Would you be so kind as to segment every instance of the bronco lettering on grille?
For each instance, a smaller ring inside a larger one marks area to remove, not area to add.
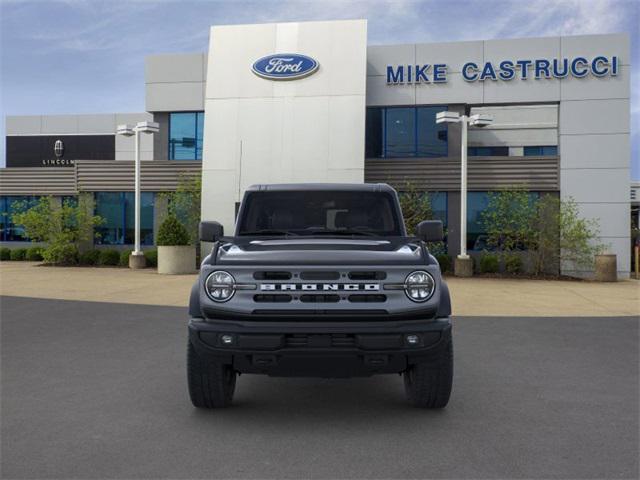
[[[260,290],[265,291],[380,291],[380,285],[373,283],[356,283],[350,284],[328,283],[265,283],[260,285]]]

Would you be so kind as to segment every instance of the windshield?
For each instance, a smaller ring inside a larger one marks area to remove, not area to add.
[[[237,235],[315,235],[358,236],[401,236],[401,229],[395,205],[395,198],[386,192],[342,191],[274,191],[272,192],[252,192],[246,197],[237,231]]]

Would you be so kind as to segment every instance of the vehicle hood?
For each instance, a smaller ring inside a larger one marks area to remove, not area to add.
[[[416,242],[405,237],[393,237],[373,239],[329,238],[285,238],[271,239],[235,238],[222,242],[217,250],[216,264],[223,265],[408,265],[424,264],[424,249]]]

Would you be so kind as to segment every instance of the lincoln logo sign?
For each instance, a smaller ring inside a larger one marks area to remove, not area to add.
[[[54,152],[55,156],[59,159],[63,156],[64,152],[64,146],[63,141],[59,139],[55,141],[54,146]]]
[[[568,77],[583,78],[588,76],[601,77],[614,77],[618,74],[620,67],[620,58],[616,56],[597,56],[589,58],[579,56],[574,58],[550,59],[521,59],[513,60],[509,59],[496,62],[486,62],[482,63],[466,62],[461,67],[462,78],[467,82],[502,81],[535,79],[559,79]],[[436,64],[395,65],[388,65],[386,69],[386,82],[391,85],[402,84],[435,84],[447,82],[448,65],[443,63]]]
[[[317,61],[307,56],[298,54],[276,54],[263,57],[256,61],[252,67],[252,71],[258,76],[266,79],[275,80],[293,80],[306,77],[316,72],[319,66]]]
[[[296,284],[294,283],[283,283],[279,284],[261,284],[260,289],[263,291],[326,291],[379,291],[380,287],[379,284],[345,284],[329,283],[325,284],[307,283]]]

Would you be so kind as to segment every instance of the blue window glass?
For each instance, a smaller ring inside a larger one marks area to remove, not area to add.
[[[468,147],[468,156],[509,156],[509,148],[505,146],[500,146],[486,147]]]
[[[447,123],[436,124],[436,114],[441,111],[446,110],[446,108],[438,107],[417,107],[417,146],[416,157],[448,157]]]
[[[487,242],[487,233],[483,224],[482,217],[482,213],[488,208],[490,198],[488,192],[468,192],[467,197],[467,249],[470,251],[478,251],[495,249],[495,247],[489,246]],[[539,192],[529,192],[530,203],[539,198]]]
[[[408,157],[415,156],[416,142],[416,137],[415,108],[391,108],[386,109],[385,136],[385,157]]]
[[[447,226],[447,216],[448,212],[447,203],[447,192],[429,192],[431,206],[434,215],[434,219],[441,220],[445,229]]]
[[[202,155],[204,112],[175,112],[169,114],[169,138],[168,155],[170,160],[200,160]]]
[[[96,192],[95,197],[95,214],[100,216],[104,220],[103,224],[96,228],[96,234],[95,243],[107,245],[121,245],[134,243],[134,228],[135,214],[134,209],[135,203],[134,192]],[[154,194],[150,192],[141,192],[141,245],[153,245]]]
[[[558,156],[558,150],[557,146],[526,146],[523,148],[524,152],[524,156]]]
[[[20,225],[14,224],[12,220],[13,214],[35,206],[39,202],[39,197],[33,196],[2,196],[0,199],[0,241],[4,241],[8,242],[15,241],[29,241],[29,239],[24,233],[24,228]]]
[[[443,107],[373,107],[367,109],[366,122],[365,149],[367,158],[421,157],[425,158],[444,157],[448,156],[447,124],[435,124],[435,116],[440,111],[447,110]]]

